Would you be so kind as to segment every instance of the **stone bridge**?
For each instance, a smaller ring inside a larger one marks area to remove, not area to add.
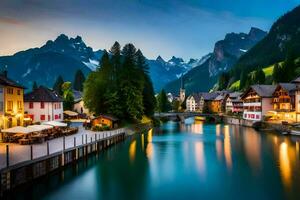
[[[174,121],[179,121],[184,122],[184,120],[188,118],[193,117],[199,116],[207,118],[206,119],[206,121],[211,122],[218,122],[222,121],[222,116],[221,116],[218,114],[207,114],[195,112],[170,112],[166,113],[155,113],[155,117],[157,117],[161,119],[164,119]]]

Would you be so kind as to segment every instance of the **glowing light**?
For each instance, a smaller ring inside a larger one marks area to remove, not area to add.
[[[135,140],[131,142],[129,149],[129,157],[131,162],[133,162],[135,160],[136,152],[136,140]]]
[[[216,126],[216,135],[219,136],[220,136],[221,132],[221,126],[222,125],[218,124]]]
[[[290,161],[288,153],[288,147],[287,143],[284,142],[280,144],[279,157],[280,171],[282,176],[283,182],[286,187],[289,187],[291,184],[291,168]]]
[[[148,143],[152,142],[152,134],[153,130],[151,128],[148,132],[147,138],[147,142],[150,142]]]
[[[195,122],[195,123],[191,125],[191,132],[194,133],[199,134],[203,134],[203,122]]]
[[[141,134],[141,146],[143,152],[144,150],[144,134]]]
[[[226,164],[229,170],[230,169],[231,171],[232,165],[231,148],[230,135],[229,130],[229,126],[225,126],[224,129],[224,137],[225,135],[224,142],[224,152],[225,156]]]
[[[196,142],[195,145],[195,156],[196,164],[199,170],[199,171],[203,176],[205,173],[205,164],[204,147],[203,142]]]

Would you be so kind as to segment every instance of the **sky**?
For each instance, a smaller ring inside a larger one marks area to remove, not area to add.
[[[275,20],[288,11],[300,4],[300,0],[50,0],[0,0],[0,55],[10,55],[21,50],[42,46],[48,40],[54,40],[59,34],[63,33],[71,37],[80,35],[86,43],[95,50],[102,49],[109,49],[116,40],[121,44],[132,43],[141,50],[147,58],[155,58],[160,55],[167,60],[172,56],[182,57],[186,60],[190,58],[200,58],[204,55],[213,51],[214,43],[219,40],[223,39],[226,33],[235,32],[248,32],[252,26],[268,31]]]

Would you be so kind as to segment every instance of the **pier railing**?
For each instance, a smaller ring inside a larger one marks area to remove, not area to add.
[[[80,128],[78,133],[74,135],[62,137],[47,141],[41,144],[26,145],[12,144],[0,144],[0,170],[9,168],[18,165],[20,165],[29,161],[33,161],[43,157],[57,154],[61,152],[67,151],[71,149],[89,144],[92,144],[96,142],[110,138],[114,136],[123,134],[127,131],[124,128],[110,131],[96,132],[85,130],[82,128]]]

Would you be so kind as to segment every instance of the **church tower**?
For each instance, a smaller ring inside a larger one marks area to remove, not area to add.
[[[180,90],[179,99],[181,103],[184,102],[185,98],[185,92],[183,79],[183,75],[181,75],[181,85]]]

